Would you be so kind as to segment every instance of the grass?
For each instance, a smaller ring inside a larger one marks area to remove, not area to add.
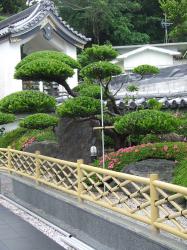
[[[51,129],[36,130],[21,128],[19,128],[7,133],[0,137],[0,147],[3,148],[10,146],[13,148],[18,150],[22,150],[29,141],[36,141],[40,142],[45,141],[56,141],[56,136],[52,129],[50,128]]]

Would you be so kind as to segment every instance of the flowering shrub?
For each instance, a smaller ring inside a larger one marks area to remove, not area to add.
[[[22,147],[23,151],[25,149],[34,142],[37,140],[35,139],[37,138],[33,137],[31,138],[30,138],[26,141],[24,143]]]
[[[180,163],[186,158],[187,158],[187,143],[183,142],[169,142],[167,143],[151,143],[139,145],[126,148],[122,148],[117,151],[118,152],[113,152],[106,155],[105,154],[106,167],[109,169],[117,171],[121,171],[125,166],[131,163],[151,158],[176,160],[177,161],[177,165],[176,174],[179,175],[180,171],[177,171],[178,168],[180,168]],[[174,183],[182,185],[187,186],[187,178],[182,180],[175,175],[174,178]],[[183,162],[183,172],[187,173],[187,163],[184,167],[184,163]],[[99,161],[99,166],[102,166],[102,160]],[[185,167],[185,171],[184,170]]]

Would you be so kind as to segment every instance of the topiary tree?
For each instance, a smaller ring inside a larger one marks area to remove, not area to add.
[[[36,114],[28,116],[20,122],[20,126],[24,128],[31,129],[42,129],[51,127],[55,128],[53,127],[57,126],[58,122],[59,119],[57,117],[50,115],[42,113],[37,113],[39,114]]]
[[[131,134],[136,135],[156,134],[170,133],[171,132],[175,131],[179,128],[180,124],[180,120],[174,116],[168,113],[160,111],[154,110],[143,110],[139,111],[136,111],[128,114],[120,118],[120,119],[116,121],[114,125],[117,132],[126,136]]]
[[[45,112],[49,112],[54,111],[56,104],[55,98],[52,97],[44,93],[39,92],[39,91],[28,90],[26,91],[22,91],[16,92],[7,96],[0,100],[0,111],[10,113],[28,113]]]
[[[141,65],[137,67],[136,66],[133,70],[133,74],[134,73],[141,75],[143,77],[144,75],[148,75],[157,74],[160,72],[158,68],[154,66],[148,65]]]
[[[74,69],[79,68],[80,66],[78,62],[69,56],[68,56],[61,52],[53,51],[41,51],[39,52],[35,52],[30,55],[26,56],[16,67],[15,75],[14,76],[16,79],[36,81],[40,81],[41,80],[51,82],[55,81],[56,82],[64,87],[68,93],[72,96],[76,96],[76,93],[73,92],[69,86],[67,82],[67,78],[72,77],[74,73]]]

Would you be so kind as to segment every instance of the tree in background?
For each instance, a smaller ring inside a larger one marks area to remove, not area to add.
[[[185,0],[159,0],[161,7],[164,13],[166,13],[169,20],[173,23],[171,27],[171,32],[170,30],[169,37],[170,37],[172,41],[185,41],[187,37],[187,1]]]
[[[0,14],[3,15],[8,15],[15,14],[24,9],[25,7],[26,9],[26,0],[1,0],[0,3]]]
[[[116,1],[106,0],[100,1],[102,0],[64,0],[63,2],[60,0],[56,0],[56,3],[59,8],[60,13],[63,19],[65,20],[78,30],[89,37],[93,37],[93,42],[99,44],[105,43],[108,41],[115,45],[134,44],[145,43],[157,41],[162,41],[163,32],[160,23],[160,18],[162,15],[158,0],[154,0],[150,1],[146,0],[142,1],[135,0],[131,1],[127,0],[120,0]]]

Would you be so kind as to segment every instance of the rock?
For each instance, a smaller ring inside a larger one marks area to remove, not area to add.
[[[47,156],[56,158],[63,159],[62,151],[61,151],[58,143],[49,141],[44,141],[42,142],[34,142],[26,148],[25,149],[24,151],[32,153],[35,153],[36,151],[40,151],[41,154]]]
[[[60,148],[63,153],[63,158],[64,160],[73,161],[77,161],[77,159],[84,159],[85,164],[86,163],[90,163],[91,161],[90,153],[90,149],[93,145],[97,147],[98,155],[101,155],[101,131],[95,131],[94,132],[93,127],[98,126],[100,126],[99,121],[95,120],[80,120],[69,118],[61,118],[61,119],[58,126],[56,130],[57,137],[59,141]]]
[[[160,135],[159,137],[161,142],[180,142],[185,141],[185,136],[176,134],[177,133],[168,133],[170,134]]]
[[[130,164],[123,169],[122,172],[130,174],[144,177],[148,177],[151,173],[158,173],[159,175],[159,179],[166,182],[171,182],[172,180],[174,170],[175,166],[175,162],[171,160],[159,159],[146,159],[148,160],[144,160],[134,163]]]

